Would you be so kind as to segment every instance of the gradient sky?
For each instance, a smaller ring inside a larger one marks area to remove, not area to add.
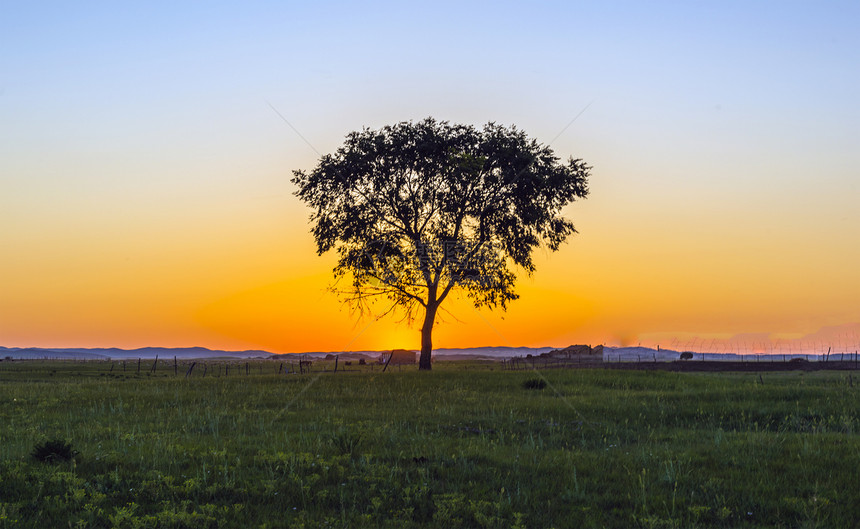
[[[492,345],[563,346],[573,343],[629,343],[675,336],[729,336],[744,332],[796,337],[827,326],[860,322],[860,188],[860,6],[855,2],[465,2],[428,3],[154,2],[5,2],[0,28],[0,345],[55,347],[201,346],[280,352],[418,347],[418,332],[392,320],[357,319],[326,290],[334,257],[316,255],[307,222],[308,210],[292,195],[291,170],[313,168],[319,154],[334,151],[349,131],[431,116],[458,123],[516,125],[566,158],[572,155],[592,164],[591,197],[566,209],[581,233],[556,253],[539,252],[535,275],[521,278],[518,299],[506,313],[478,311],[456,300],[447,305],[454,313],[435,329],[435,346],[448,347]]]

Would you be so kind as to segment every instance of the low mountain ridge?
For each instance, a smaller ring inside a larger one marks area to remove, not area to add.
[[[233,351],[213,350],[203,347],[176,348],[158,347],[147,347],[129,350],[117,348],[14,348],[0,347],[0,358],[23,359],[76,359],[105,360],[142,359],[153,359],[157,356],[164,359],[175,356],[184,359],[195,359],[225,357],[230,358],[269,358],[274,354],[260,350]]]
[[[209,349],[204,347],[172,348],[164,347],[148,347],[133,349],[109,348],[18,348],[0,347],[0,358],[44,360],[57,359],[102,360],[153,359],[157,356],[163,360],[175,356],[181,359],[228,358],[246,359],[251,358],[290,358],[299,355],[314,359],[322,359],[329,355],[339,355],[344,360],[364,358],[375,360],[382,354],[391,350],[339,351],[321,351],[277,354],[261,350],[230,351]],[[551,347],[542,347],[538,348],[524,347],[490,346],[490,347],[458,348],[440,348],[433,351],[434,359],[452,359],[463,357],[474,359],[488,359],[499,360],[518,356],[537,355],[556,349]]]

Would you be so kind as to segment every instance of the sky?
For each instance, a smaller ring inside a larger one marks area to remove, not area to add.
[[[564,209],[580,233],[556,252],[537,250],[536,273],[518,277],[519,298],[506,312],[475,309],[455,298],[433,334],[435,347],[666,343],[679,339],[754,335],[788,339],[860,322],[860,207],[860,68],[860,6],[855,2],[343,2],[45,2],[4,2],[0,33],[0,345],[11,347],[89,347],[198,346],[283,352],[418,348],[419,330],[396,320],[356,315],[328,291],[335,255],[317,256],[308,223],[309,210],[293,195],[292,170],[309,170],[350,132],[431,116],[454,123],[515,125],[565,158],[581,158],[591,166],[590,196]]]

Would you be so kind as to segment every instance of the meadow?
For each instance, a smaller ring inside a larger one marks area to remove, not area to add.
[[[616,527],[856,527],[860,518],[860,405],[855,377],[850,372],[694,373],[584,369],[501,371],[499,366],[437,363],[429,374],[409,368],[301,374],[278,374],[277,363],[259,361],[247,371],[234,368],[228,377],[209,365],[209,375],[175,376],[172,369],[123,371],[104,363],[28,362],[0,362],[0,527],[220,528],[225,527],[477,527],[481,528]],[[69,461],[45,462],[32,457],[35,446],[55,438],[71,443],[77,454]]]

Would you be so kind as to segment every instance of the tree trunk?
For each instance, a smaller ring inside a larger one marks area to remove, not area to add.
[[[419,370],[431,370],[432,340],[432,332],[435,319],[435,315],[439,304],[428,304],[426,308],[425,319],[421,331],[421,351],[419,361]]]

